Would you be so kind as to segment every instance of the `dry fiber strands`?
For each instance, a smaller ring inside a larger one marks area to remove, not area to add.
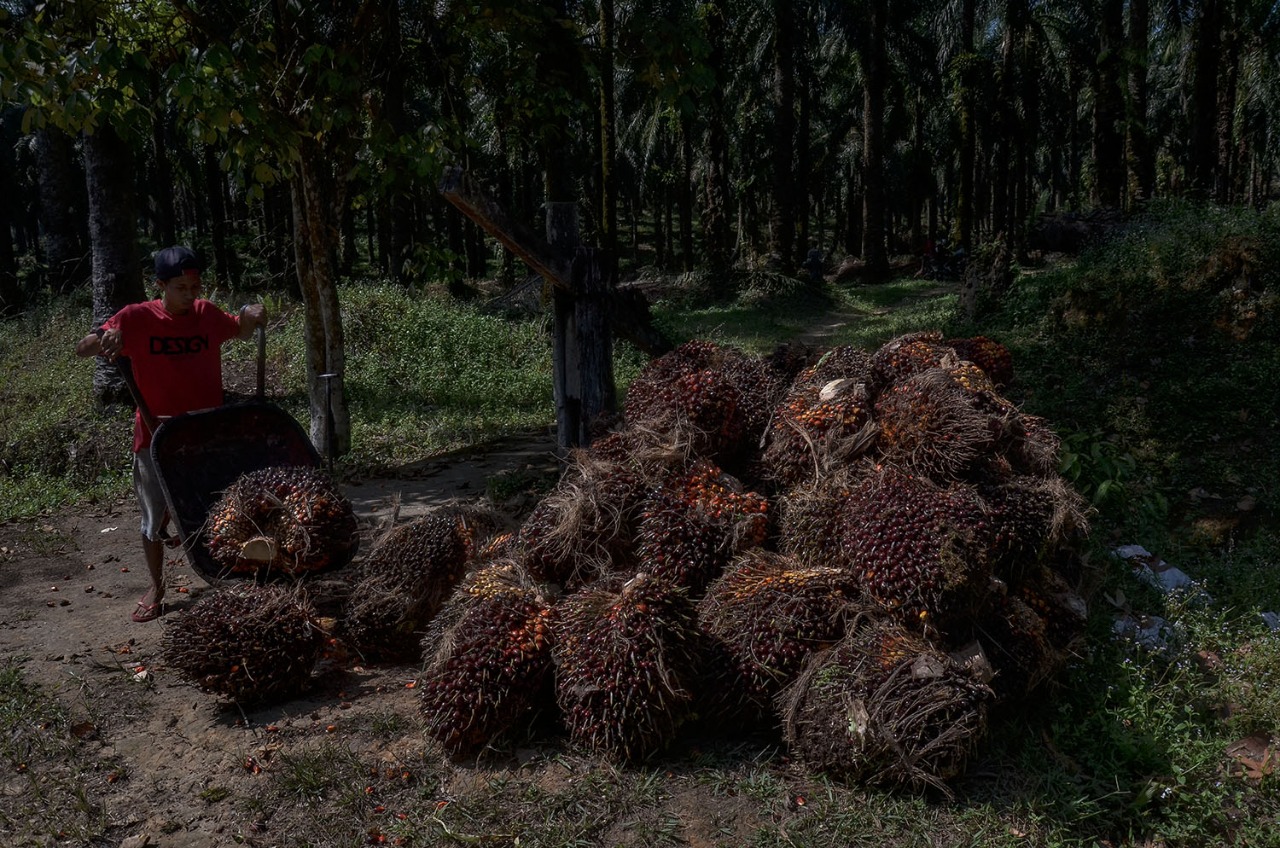
[[[315,612],[300,587],[247,584],[220,589],[208,594],[166,626],[162,644],[166,661],[181,677],[206,691],[245,705],[281,700],[300,694],[309,684],[312,671],[324,648],[326,637],[317,625]]]
[[[788,750],[810,765],[838,777],[915,788],[933,786],[948,791],[945,782],[958,774],[986,731],[990,690],[944,653],[897,625],[884,620],[856,627],[836,646],[813,657],[803,673],[779,699]]]
[[[417,656],[420,649],[420,633],[461,578],[472,550],[477,518],[452,509],[441,509],[389,530],[375,543],[361,564],[358,577],[346,604],[342,621],[344,639],[368,661],[403,659]]]
[[[518,535],[521,558],[533,577],[541,581],[555,583],[567,589],[574,589],[619,569],[629,569],[634,563],[634,538],[649,485],[642,477],[620,465],[596,461],[581,462],[561,479],[555,490],[542,500],[522,525]]]
[[[425,667],[421,682],[420,709],[428,732],[452,758],[472,755],[527,716],[540,702],[550,702],[551,658],[549,596],[514,563],[498,561],[468,576],[446,603],[422,640]]]
[[[351,505],[322,470],[309,467],[273,467],[244,474],[230,486],[210,510],[204,538],[211,557],[230,574],[275,574],[297,575],[346,565],[357,545],[357,522]]]
[[[855,487],[868,475],[877,473],[874,465],[867,461],[861,461],[787,490],[777,498],[778,523],[777,548],[782,553],[795,556],[803,566],[816,568],[847,567],[848,561],[842,540],[844,528],[843,512]]]
[[[624,761],[642,760],[667,746],[690,713],[700,668],[694,609],[683,590],[643,573],[625,581],[590,587],[563,599],[555,612],[554,643],[556,702],[573,741],[591,751]]]
[[[866,384],[851,377],[837,378],[824,382],[806,380],[802,374],[776,409],[761,462],[768,477],[784,485],[796,485],[833,472],[867,451],[875,440],[877,429],[871,417],[871,403]]]
[[[886,387],[875,403],[875,417],[879,427],[877,446],[885,460],[913,473],[924,475],[941,482],[960,478],[990,452],[1004,426],[1001,419],[980,408],[977,398],[946,369],[935,368],[922,371],[904,380]]]

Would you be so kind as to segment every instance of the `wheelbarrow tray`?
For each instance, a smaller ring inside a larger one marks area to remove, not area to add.
[[[275,466],[320,466],[321,458],[301,425],[278,405],[255,399],[247,402],[187,413],[162,421],[155,431],[150,450],[174,525],[193,569],[210,584],[229,579],[263,579],[255,573],[231,573],[212,557],[204,542],[204,528],[211,508],[237,479],[247,473]],[[349,558],[336,557],[326,571],[346,564]],[[271,577],[284,577],[276,571]]]

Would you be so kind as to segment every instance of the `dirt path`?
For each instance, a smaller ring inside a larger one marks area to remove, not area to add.
[[[128,617],[147,584],[137,539],[138,514],[131,495],[115,503],[86,506],[39,519],[0,524],[0,666],[21,672],[19,691],[39,690],[16,736],[0,745],[0,845],[102,845],[129,848],[209,848],[230,845],[454,844],[436,807],[470,799],[477,808],[526,803],[536,795],[599,802],[599,781],[649,781],[646,773],[627,774],[566,751],[560,743],[504,754],[490,766],[448,764],[424,737],[417,722],[416,666],[370,665],[337,652],[323,661],[307,696],[246,714],[184,683],[165,665],[161,642],[166,622],[212,589],[177,552],[168,554],[166,615],[157,622],[134,624]],[[554,445],[546,435],[508,439],[471,454],[437,458],[389,478],[354,481],[344,487],[368,537],[398,513],[401,522],[458,496],[480,495],[495,473],[555,469]],[[682,845],[741,845],[760,824],[757,802],[722,797],[701,778],[676,764],[659,802],[638,811],[629,796],[618,795],[617,821],[602,820],[602,844],[649,845],[652,828],[677,827]],[[519,785],[518,797],[490,798]],[[484,841],[512,845],[511,833]]]

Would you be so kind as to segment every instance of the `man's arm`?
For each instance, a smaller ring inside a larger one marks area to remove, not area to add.
[[[241,308],[239,314],[239,325],[240,329],[237,338],[241,340],[248,340],[252,335],[258,326],[266,327],[266,317],[265,308],[261,303],[245,305]]]
[[[119,353],[122,347],[121,333],[119,328],[104,329],[99,327],[88,334],[77,343],[75,351],[76,355],[81,357],[102,356],[113,358]]]

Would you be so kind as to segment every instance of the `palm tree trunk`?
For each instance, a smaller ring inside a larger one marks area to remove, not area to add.
[[[1222,53],[1217,114],[1215,123],[1217,139],[1217,154],[1214,197],[1219,204],[1226,204],[1233,201],[1233,188],[1235,181],[1235,113],[1239,74],[1240,35],[1236,30],[1233,22],[1228,22],[1228,27],[1222,36]]]
[[[873,0],[869,5],[869,31],[863,61],[865,71],[864,96],[863,196],[864,204],[863,255],[868,276],[873,279],[887,275],[888,261],[886,250],[886,226],[887,222],[884,181],[885,95],[888,67],[884,44],[884,34],[888,12],[887,0]]]
[[[37,132],[35,138],[35,157],[40,195],[39,217],[43,234],[45,258],[49,271],[49,286],[57,294],[66,294],[90,280],[90,268],[87,233],[82,229],[87,218],[84,209],[85,185],[74,161],[75,149],[74,140],[60,129],[47,128]]]
[[[794,109],[796,89],[794,43],[795,38],[794,5],[790,0],[773,0],[774,38],[773,62],[774,70],[773,104],[774,108],[774,143],[772,153],[774,200],[772,219],[771,250],[779,257],[781,273],[788,274],[794,272],[796,255],[795,234],[795,210],[796,182],[794,170],[795,116]]]
[[[89,229],[92,263],[93,326],[99,325],[125,305],[144,299],[143,277],[136,247],[136,207],[133,176],[134,170],[131,152],[122,138],[109,125],[84,138],[84,155],[89,215]],[[100,357],[96,362],[93,384],[95,396],[102,405],[127,404],[132,401],[115,365]]]
[[[600,228],[601,246],[604,250],[603,269],[610,279],[616,279],[618,264],[616,150],[615,57],[614,34],[614,0],[601,0],[599,13],[601,53],[600,114],[600,199],[601,205]]]
[[[729,216],[730,206],[729,175],[729,139],[726,123],[725,92],[729,70],[726,55],[726,42],[728,21],[727,0],[713,0],[708,4],[705,21],[705,35],[709,43],[708,65],[715,79],[708,98],[707,131],[707,150],[702,217],[707,265],[714,297],[723,297],[728,294],[731,254]]]
[[[296,177],[291,181],[297,270],[304,306],[304,344],[310,414],[310,433],[312,441],[323,456],[339,456],[349,451],[351,444],[350,420],[345,394],[345,344],[337,288],[337,251],[341,214],[345,198],[345,184],[335,175],[346,171],[333,147],[309,140],[300,147]]]
[[[1153,196],[1155,188],[1155,165],[1148,125],[1149,87],[1148,83],[1150,10],[1149,0],[1130,0],[1128,8],[1128,85],[1129,101],[1127,127],[1128,132],[1127,155],[1130,179],[1134,194],[1133,200],[1146,200]]]
[[[1098,58],[1094,72],[1093,153],[1096,177],[1094,201],[1100,206],[1115,208],[1120,206],[1123,198],[1124,178],[1123,140],[1119,129],[1124,123],[1124,99],[1121,85],[1123,36],[1123,8],[1120,2],[1104,2],[1099,5],[1101,14],[1098,23]]]
[[[1206,197],[1213,188],[1217,153],[1215,142],[1220,46],[1221,11],[1218,0],[1205,0],[1199,6],[1199,11],[1193,25],[1191,62],[1193,69],[1190,114],[1191,140],[1188,173],[1191,190]]]
[[[956,75],[958,90],[960,141],[958,187],[956,203],[956,223],[959,246],[968,253],[972,253],[972,241],[975,212],[974,200],[976,152],[976,135],[973,67],[977,59],[973,52],[976,14],[976,0],[962,0],[959,38],[960,42],[959,71]]]

